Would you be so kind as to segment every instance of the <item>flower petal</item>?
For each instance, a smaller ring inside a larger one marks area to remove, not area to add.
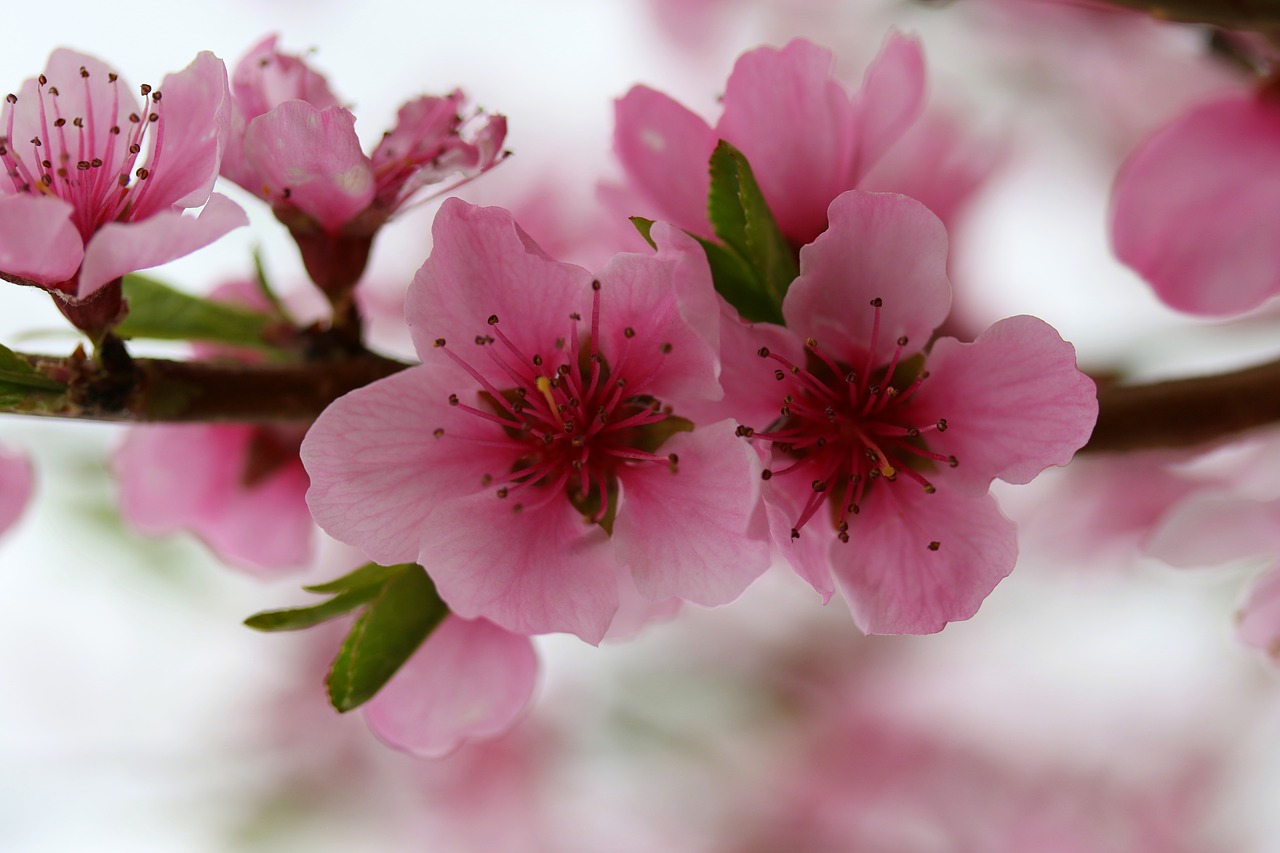
[[[1280,553],[1280,501],[1260,501],[1211,493],[1194,494],[1171,509],[1161,520],[1145,544],[1145,552],[1174,566],[1186,568],[1220,565],[1244,558]]]
[[[448,404],[449,393],[474,386],[453,364],[433,364],[414,367],[351,392],[330,405],[310,429],[301,447],[301,456],[312,483],[306,497],[316,522],[334,537],[355,546],[381,564],[417,561],[423,521],[440,502],[481,490],[485,473],[509,472],[522,447],[503,441],[501,429]]]
[[[0,449],[0,534],[9,529],[21,516],[31,495],[34,477],[31,465],[25,456],[5,450]]]
[[[142,219],[168,210],[173,206],[188,208],[202,205],[208,200],[219,171],[223,142],[229,130],[230,102],[226,71],[223,61],[210,52],[204,51],[182,72],[166,75],[159,90],[151,95],[164,94],[160,105],[150,105],[159,116],[156,129],[158,142],[151,153],[148,163],[149,177],[136,207],[130,215],[131,219]]]
[[[1017,555],[1016,530],[990,495],[971,496],[940,488],[935,494],[889,486],[868,497],[860,514],[850,528],[851,542],[832,550],[834,574],[860,629],[869,634],[923,634],[939,632],[947,623],[970,618],[999,581],[1013,569]],[[932,542],[938,542],[936,551],[929,547]]]
[[[925,97],[925,71],[922,49],[917,41],[893,32],[888,37],[880,53],[866,70],[861,88],[856,97],[854,108],[857,142],[855,161],[850,168],[846,186],[851,187],[857,184],[895,144],[918,118],[923,109]]]
[[[326,231],[335,232],[370,205],[374,197],[375,183],[371,163],[361,150],[354,128],[355,115],[340,107],[319,108],[297,100],[283,103],[267,113],[249,121],[244,136],[244,156],[264,182],[265,187],[245,187],[250,191],[268,198],[273,204],[297,208],[320,224]]]
[[[466,620],[450,614],[376,695],[362,707],[365,719],[373,733],[391,747],[426,758],[441,758],[469,739],[494,737],[512,726],[528,704],[535,685],[538,667],[535,652],[529,638],[508,632],[485,620]]]
[[[919,202],[901,195],[865,193],[857,190],[840,194],[830,206],[828,230],[800,251],[800,276],[793,282],[783,302],[783,313],[789,327],[803,338],[812,337],[837,359],[859,369],[871,344],[874,316],[871,300],[882,299],[873,363],[878,366],[888,363],[901,336],[909,338],[903,353],[910,355],[926,345],[934,329],[944,321],[950,308],[951,290],[946,271],[948,237],[940,220]]]
[[[156,266],[186,255],[213,242],[235,228],[248,224],[248,217],[237,204],[221,194],[213,193],[198,216],[189,216],[176,209],[159,212],[144,220],[107,223],[99,228],[86,246],[79,279],[78,298],[85,299],[110,281],[132,272]]]
[[[282,53],[276,50],[277,36],[273,34],[266,37],[253,47],[237,62],[232,74],[231,85],[236,101],[246,118],[250,119],[263,114],[288,100],[302,100],[320,109],[342,105],[329,88],[326,77],[311,69],[299,56]]]
[[[614,151],[628,176],[630,186],[642,193],[647,208],[628,212],[671,221],[680,227],[709,238],[713,233],[707,214],[707,197],[709,186],[708,162],[718,137],[702,118],[665,95],[644,86],[636,86],[615,103]]]
[[[853,146],[853,105],[841,84],[832,76],[834,58],[830,51],[798,38],[780,49],[762,47],[740,56],[728,81],[724,97],[725,110],[715,129],[715,136],[728,140],[745,154],[783,234],[799,246],[810,242],[825,228],[828,204],[840,193],[853,185],[846,179]]]
[[[488,317],[497,315],[504,335],[529,359],[558,338],[564,337],[570,327],[570,313],[590,311],[590,274],[582,268],[552,260],[520,229],[509,212],[497,207],[481,208],[452,197],[444,202],[434,221],[432,253],[416,274],[406,297],[406,316],[417,351],[424,362],[448,359],[434,348],[434,340],[444,337],[451,345],[471,347],[472,337],[489,333]],[[487,365],[489,358],[475,359]]]
[[[1113,191],[1112,240],[1117,256],[1146,279],[1162,301],[1179,310],[1205,315],[1225,315],[1245,312],[1280,292],[1280,186],[1280,102],[1270,98],[1234,96],[1200,106],[1154,134],[1134,152],[1119,173]]]
[[[960,464],[946,475],[949,482],[962,481],[984,491],[995,476],[1012,483],[1027,483],[1049,465],[1065,465],[1091,435],[1098,411],[1095,384],[1076,367],[1074,346],[1062,340],[1052,327],[1035,317],[1017,316],[994,323],[971,344],[944,337],[935,343],[927,362],[928,376],[907,410],[918,425],[947,419],[947,432],[930,434],[929,449],[956,457]]]
[[[734,433],[735,424],[727,420],[686,433],[680,433],[662,445],[658,452],[678,453],[679,463],[674,472],[664,465],[643,464],[620,471],[621,495],[613,536],[619,559],[630,567],[640,593],[653,601],[676,597],[706,606],[723,605],[735,599],[769,566],[770,556],[766,532],[757,524],[761,464],[755,451]]]
[[[1237,617],[1237,631],[1242,641],[1265,652],[1275,661],[1280,663],[1280,568],[1273,567],[1258,580],[1250,591]]]
[[[0,272],[6,276],[26,279],[45,286],[54,286],[73,279],[85,254],[82,238],[71,220],[73,207],[60,199],[24,194],[8,195],[0,194]]]
[[[615,573],[620,569],[609,538],[598,525],[588,524],[561,493],[548,495],[537,486],[503,500],[488,492],[441,503],[422,525],[421,547],[416,559],[428,570],[449,610],[465,618],[484,618],[521,635],[568,631],[595,645],[603,638],[620,603]],[[542,505],[516,510],[519,500],[545,499]]]

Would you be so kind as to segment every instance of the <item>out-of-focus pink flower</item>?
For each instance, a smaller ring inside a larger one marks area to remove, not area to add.
[[[362,707],[371,730],[389,746],[424,757],[437,758],[450,753],[466,740],[491,738],[510,728],[528,704],[536,682],[537,658],[531,642],[526,636],[512,634],[483,619],[467,620],[450,614],[374,698]]]
[[[724,93],[724,112],[715,127],[665,95],[639,85],[617,102],[614,147],[632,189],[648,209],[628,212],[650,214],[698,234],[711,235],[706,206],[709,184],[707,163],[718,139],[728,140],[745,154],[783,234],[796,246],[811,242],[827,226],[826,209],[839,193],[858,186],[920,115],[924,102],[924,65],[918,42],[893,34],[866,72],[860,90],[850,95],[832,75],[832,53],[804,40],[794,40],[781,49],[761,47],[739,58]]]
[[[210,423],[133,426],[112,461],[120,490],[120,509],[123,517],[145,534],[166,535],[185,530],[196,535],[221,558],[258,576],[275,576],[310,564],[317,534],[305,501],[308,480],[298,453],[305,430],[297,426]],[[258,286],[247,282],[233,282],[215,289],[213,298],[262,310],[269,307]],[[252,362],[261,358],[261,353],[250,350],[202,345],[194,348],[200,357]]]
[[[1151,136],[1135,150],[1118,175],[1113,192],[1112,239],[1117,256],[1144,277],[1162,301],[1179,310],[1206,315],[1239,314],[1280,292],[1280,131],[1280,96],[1239,94],[1200,105]]]
[[[33,472],[29,462],[25,456],[0,448],[0,534],[14,525],[23,512],[30,497],[33,485]]]
[[[248,221],[238,206],[211,190],[218,171],[229,109],[226,72],[222,61],[204,51],[183,71],[166,76],[158,90],[144,84],[139,102],[125,81],[100,60],[62,48],[53,52],[44,73],[9,95],[0,118],[0,153],[8,178],[0,181],[0,275],[11,281],[45,287],[67,300],[84,302],[121,276],[186,255]],[[182,210],[205,205],[199,217],[184,216]]]
[[[721,330],[725,399],[718,407],[744,425],[739,433],[767,443],[764,493],[771,527],[784,558],[826,598],[840,586],[860,628],[870,633],[930,633],[972,615],[992,588],[1013,568],[1016,555],[1015,531],[987,491],[994,478],[1026,484],[1048,465],[1064,465],[1089,436],[1098,412],[1094,384],[1076,368],[1074,349],[1043,321],[1025,316],[1002,319],[969,344],[943,337],[926,350],[931,334],[947,315],[951,294],[946,275],[946,235],[939,220],[915,200],[901,196],[850,191],[831,204],[829,230],[800,251],[800,274],[782,303],[787,326],[747,325],[726,314]]]
[[[278,218],[287,225],[298,242],[312,277],[327,291],[351,286],[363,269],[371,238],[386,220],[426,186],[438,184],[455,174],[461,183],[483,173],[502,159],[506,125],[504,116],[462,115],[465,97],[458,89],[443,97],[421,96],[400,107],[396,126],[385,134],[370,156],[364,155],[354,129],[355,116],[338,102],[322,76],[308,68],[299,57],[277,52],[274,35],[257,44],[237,65],[233,73],[234,118],[232,139],[223,162],[223,175],[270,203]]]
[[[593,643],[602,639],[619,606],[618,574],[628,572],[644,597],[656,602],[675,597],[710,606],[733,600],[768,564],[768,549],[757,512],[760,467],[755,453],[735,439],[728,421],[696,428],[681,416],[687,401],[717,398],[716,304],[705,259],[694,242],[663,224],[652,232],[663,249],[655,255],[617,255],[594,281],[589,271],[549,259],[503,210],[448,200],[435,220],[433,252],[411,284],[405,312],[423,364],[348,394],[330,406],[308,433],[301,452],[312,482],[307,499],[320,526],[384,564],[416,560],[426,567],[451,610],[464,618],[482,617],[516,633],[571,632]]]

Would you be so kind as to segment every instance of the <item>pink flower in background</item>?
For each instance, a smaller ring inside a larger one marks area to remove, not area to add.
[[[350,393],[329,406],[308,434],[301,452],[312,482],[307,499],[320,526],[382,564],[415,561],[426,567],[451,611],[465,618],[483,617],[513,632],[568,631],[594,643],[604,636],[619,606],[619,576],[628,572],[643,597],[656,603],[675,597],[710,606],[733,600],[768,565],[768,548],[758,515],[759,461],[726,421],[691,430],[683,407],[721,394],[716,378],[716,303],[705,261],[696,244],[664,225],[654,227],[660,253],[615,256],[595,281],[586,270],[549,259],[501,208],[477,208],[449,199],[435,220],[433,253],[410,285],[406,313],[423,364]]]
[[[800,274],[782,303],[787,326],[747,325],[726,314],[721,333],[725,397],[719,408],[745,425],[738,431],[766,448],[765,499],[775,540],[795,570],[826,597],[838,586],[848,599],[859,627],[870,633],[929,633],[972,615],[992,588],[1013,568],[1017,550],[1014,529],[988,493],[993,478],[1024,484],[1049,465],[1065,465],[1090,436],[1097,412],[1094,384],[1076,368],[1074,349],[1043,321],[1025,315],[999,321],[970,344],[944,337],[926,348],[933,332],[947,315],[951,294],[946,275],[946,234],[940,222],[919,203],[903,196],[850,191],[831,204],[829,230],[800,251]]]
[[[440,191],[444,193],[492,168],[502,159],[506,125],[504,116],[463,115],[465,97],[459,89],[443,97],[423,96],[407,102],[399,110],[397,124],[381,138],[370,157],[364,154],[354,128],[355,116],[338,102],[322,76],[307,67],[300,58],[276,51],[273,35],[256,45],[234,68],[232,83],[235,111],[233,138],[223,163],[222,174],[268,202],[299,243],[310,273],[322,288],[340,290],[353,284],[363,269],[373,233],[424,187],[440,184],[455,174],[459,180]]]
[[[0,534],[14,525],[21,516],[29,500],[33,485],[33,474],[31,466],[25,456],[0,448]]]
[[[158,90],[144,84],[140,101],[124,80],[98,59],[61,48],[52,54],[44,73],[9,96],[0,116],[0,156],[8,175],[0,184],[0,276],[12,281],[44,287],[69,300],[87,300],[120,276],[184,256],[248,221],[237,205],[210,191],[218,172],[229,107],[225,67],[213,54],[204,51],[183,71],[166,76]],[[182,210],[205,205],[198,217],[184,216]]]
[[[919,43],[893,34],[867,70],[861,88],[850,95],[832,75],[833,54],[805,40],[794,40],[781,49],[766,47],[747,52],[738,61],[725,89],[723,114],[714,128],[666,95],[638,85],[617,102],[614,147],[632,189],[648,209],[638,211],[702,235],[713,233],[705,211],[709,185],[707,163],[718,139],[728,140],[745,154],[784,235],[797,246],[811,242],[826,226],[827,207],[839,193],[858,186],[917,119],[924,104],[924,66]]]
[[[493,738],[510,728],[526,708],[537,680],[537,658],[531,642],[526,636],[510,633],[483,619],[467,620],[450,614],[429,636],[424,643],[374,698],[363,706],[365,718],[373,732],[390,746],[426,758],[440,758],[468,740]]]
[[[1111,239],[1118,257],[1142,276],[1168,306],[1192,313],[1219,316],[1245,312],[1280,292],[1280,136],[1280,97],[1266,93],[1257,95],[1237,94],[1200,105],[1151,136],[1134,151],[1117,177],[1113,191]]]

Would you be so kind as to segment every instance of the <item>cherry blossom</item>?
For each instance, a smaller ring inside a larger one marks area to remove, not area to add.
[[[276,36],[270,36],[251,49],[233,70],[234,128],[222,174],[270,203],[278,218],[290,228],[314,280],[328,293],[338,293],[354,285],[364,267],[374,233],[424,188],[458,176],[445,192],[491,168],[504,157],[505,117],[477,112],[464,116],[465,95],[458,89],[444,96],[421,96],[400,107],[395,127],[385,133],[371,155],[364,154],[355,131],[355,115],[339,103],[323,76],[310,69],[300,58],[276,51]]]
[[[410,286],[406,314],[422,364],[353,392],[330,405],[306,436],[301,453],[312,483],[307,499],[320,526],[382,564],[417,561],[427,569],[452,612],[521,633],[568,631],[594,643],[603,637],[620,604],[619,578],[628,574],[645,600],[678,598],[709,606],[733,600],[768,564],[768,548],[758,507],[760,461],[749,447],[736,441],[730,421],[693,425],[681,412],[687,404],[718,397],[715,304],[708,268],[697,244],[665,225],[655,226],[658,254],[615,256],[595,279],[587,270],[548,259],[505,211],[448,200],[435,220],[433,252]]]
[[[1134,151],[1118,175],[1113,191],[1112,240],[1117,256],[1140,274],[1167,305],[1190,313],[1219,316],[1246,312],[1280,291],[1280,195],[1280,97],[1273,93],[1235,94],[1199,105],[1152,135]]]
[[[839,193],[858,186],[916,120],[924,105],[924,66],[919,43],[893,33],[866,72],[860,90],[849,94],[832,75],[833,54],[807,41],[796,39],[780,49],[765,47],[745,53],[736,64],[723,96],[724,111],[715,127],[664,94],[643,86],[635,87],[616,103],[615,151],[644,210],[637,211],[707,236],[713,233],[705,211],[709,184],[707,163],[718,139],[726,139],[745,154],[783,234],[796,246],[811,242],[826,226],[827,207]]]
[[[1076,368],[1073,347],[1042,321],[1025,315],[1001,320],[968,344],[947,337],[929,343],[933,331],[947,316],[951,293],[945,272],[947,241],[941,222],[919,203],[903,196],[852,191],[839,196],[829,209],[830,229],[800,252],[800,274],[782,302],[787,326],[747,325],[726,315],[721,332],[725,409],[743,425],[738,430],[766,453],[764,495],[775,540],[795,570],[827,598],[838,585],[848,599],[858,626],[870,633],[930,633],[972,615],[992,588],[1013,568],[1017,552],[1014,528],[987,493],[993,478],[1024,484],[1049,465],[1064,465],[1088,438],[1097,414],[1094,384]]]
[[[0,276],[14,282],[47,288],[69,303],[86,302],[123,275],[189,254],[248,221],[237,205],[211,190],[218,172],[228,112],[228,90],[224,63],[209,52],[201,52],[185,70],[165,77],[159,89],[143,84],[139,100],[118,73],[96,58],[63,48],[52,53],[45,71],[8,97],[0,115],[0,157],[9,178],[0,182]],[[102,297],[107,303],[78,325],[91,332],[111,324],[119,308],[119,293]],[[183,216],[183,209],[205,206],[198,217]]]
[[[0,447],[0,534],[13,526],[21,516],[29,500],[33,485],[33,474],[31,466],[25,456]]]

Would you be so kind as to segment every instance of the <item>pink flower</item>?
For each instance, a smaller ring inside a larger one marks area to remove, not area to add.
[[[371,730],[391,747],[424,757],[439,759],[468,740],[492,738],[510,729],[527,706],[536,683],[537,659],[529,638],[508,632],[485,620],[464,620],[450,614],[429,636],[424,643],[374,698],[362,707]]]
[[[795,570],[827,598],[839,585],[860,627],[868,633],[929,633],[972,615],[997,582],[1012,570],[1017,552],[1014,529],[987,492],[994,478],[1025,484],[1046,466],[1065,464],[1090,435],[1097,413],[1094,384],[1075,367],[1074,350],[1040,319],[1024,316],[1000,320],[970,344],[943,337],[926,349],[932,332],[947,316],[951,291],[945,273],[947,236],[939,221],[919,203],[902,196],[850,191],[831,204],[829,230],[800,251],[800,274],[782,302],[786,328],[763,324],[749,326],[727,316],[721,330],[725,410],[744,425],[738,432],[755,440],[766,455],[764,495],[775,540]]]
[[[735,436],[728,421],[691,430],[681,410],[700,398],[716,398],[715,298],[705,260],[694,242],[664,225],[652,232],[663,249],[655,255],[617,255],[595,281],[585,269],[550,260],[501,208],[474,208],[451,198],[436,217],[433,252],[410,286],[406,314],[422,364],[349,394],[327,408],[303,442],[302,457],[313,482],[307,498],[318,524],[382,564],[417,561],[426,567],[451,611],[464,618],[485,618],[515,633],[569,631],[593,643],[602,639],[619,606],[619,575],[629,572],[643,598],[656,602],[675,597],[710,606],[731,601],[768,565],[763,530],[756,535],[760,461]]]
[[[228,110],[226,73],[222,61],[204,51],[183,71],[166,76],[158,90],[144,84],[140,103],[123,80],[100,60],[65,49],[54,50],[43,75],[26,81],[17,95],[10,94],[0,116],[0,155],[9,179],[0,181],[0,276],[18,283],[45,287],[67,300],[86,300],[123,275],[186,255],[248,221],[242,211],[225,197],[210,192],[218,172]],[[198,218],[183,216],[183,209],[205,206]]]
[[[235,111],[233,139],[223,163],[223,175],[269,202],[297,240],[312,277],[328,292],[352,286],[363,269],[372,237],[380,226],[423,188],[458,174],[462,183],[488,170],[502,159],[506,125],[504,116],[462,115],[465,97],[459,89],[443,97],[422,96],[400,107],[396,126],[385,134],[370,156],[364,155],[354,129],[355,115],[340,105],[322,76],[307,67],[300,58],[276,51],[274,35],[257,44],[237,65],[232,76]]]
[[[924,66],[919,43],[893,34],[866,72],[860,89],[850,95],[832,75],[832,53],[804,40],[794,40],[781,49],[762,47],[743,55],[736,64],[723,97],[724,111],[715,128],[667,96],[639,85],[617,102],[614,147],[632,187],[657,217],[699,234],[712,234],[706,211],[709,182],[707,163],[718,139],[725,139],[744,153],[784,235],[797,246],[811,242],[826,226],[827,207],[837,195],[858,185],[918,117],[924,102]]]
[[[31,466],[25,456],[0,448],[0,534],[15,524],[23,512],[30,497],[33,485],[33,474]]]
[[[1254,96],[1234,95],[1203,104],[1152,135],[1130,157],[1117,177],[1113,191],[1112,240],[1117,256],[1139,273],[1169,306],[1192,313],[1211,315],[1237,314],[1253,308],[1280,292],[1280,167],[1280,98],[1271,93]]]

